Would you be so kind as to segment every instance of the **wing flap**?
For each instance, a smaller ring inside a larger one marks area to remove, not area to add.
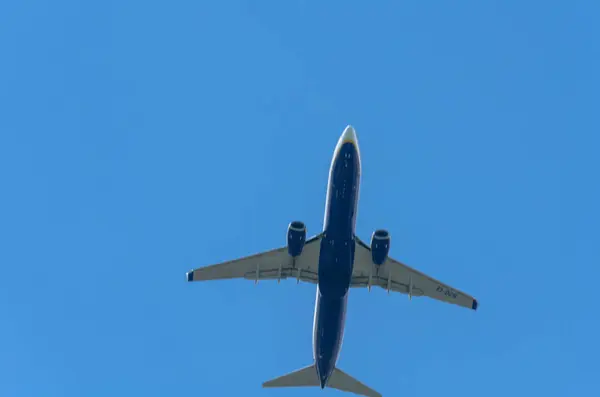
[[[244,278],[250,280],[284,280],[292,277],[298,281],[313,283],[317,283],[318,279],[318,275],[317,271],[310,268],[305,269],[298,267],[291,267],[289,266],[278,268],[261,269],[258,265],[256,270],[248,272],[244,276]]]

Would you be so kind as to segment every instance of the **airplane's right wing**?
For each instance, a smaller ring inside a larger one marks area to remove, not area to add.
[[[371,248],[356,236],[354,269],[352,277],[351,287],[366,287],[377,286],[387,290],[406,294],[410,297],[426,296],[441,301],[476,310],[478,306],[478,301],[469,295],[410,267],[401,262],[389,257],[385,261],[380,267],[372,262]]]
[[[246,279],[255,281],[264,280],[279,280],[293,277],[300,281],[312,283],[318,283],[318,266],[320,250],[321,233],[307,240],[301,254],[294,258],[289,255],[286,246],[237,259],[195,269],[187,273],[187,281],[204,281],[222,279]]]

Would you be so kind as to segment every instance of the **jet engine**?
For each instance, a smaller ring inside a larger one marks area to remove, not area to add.
[[[371,242],[371,250],[373,263],[379,266],[383,264],[387,258],[389,253],[391,238],[387,230],[380,229],[375,231],[372,235]]]
[[[288,252],[290,256],[295,257],[299,256],[302,252],[306,239],[306,228],[304,223],[300,221],[294,221],[289,224],[287,234],[287,240]]]

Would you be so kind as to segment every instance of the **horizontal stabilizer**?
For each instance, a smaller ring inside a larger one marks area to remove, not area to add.
[[[349,392],[368,397],[382,397],[382,395],[376,391],[370,388],[359,381],[353,378],[339,369],[335,368],[327,384],[327,387],[337,389],[342,391]]]
[[[311,387],[320,386],[320,382],[317,373],[315,364],[311,365],[263,383],[263,387],[268,388],[299,387]],[[331,376],[328,380],[326,386],[327,387],[368,397],[382,397],[382,395],[374,390],[363,384],[337,368],[335,368]]]
[[[316,369],[314,365],[311,365],[263,383],[263,387],[274,387],[278,388],[283,387],[300,387],[319,386],[320,384],[317,374]]]

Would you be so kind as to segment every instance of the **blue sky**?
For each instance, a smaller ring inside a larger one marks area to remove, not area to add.
[[[284,245],[287,223],[304,220],[311,235],[321,230],[328,168],[336,141],[347,123],[357,128],[364,168],[356,233],[366,241],[377,227],[392,232],[392,256],[477,297],[481,308],[476,312],[422,298],[413,300],[379,291],[352,290],[340,367],[387,396],[557,396],[593,395],[598,387],[600,255],[599,131],[600,7],[596,1],[404,1],[346,2],[288,1],[138,2],[13,1],[0,4],[0,316],[0,396],[171,396],[236,395],[274,397],[342,395],[331,389],[262,390],[261,382],[311,363],[314,286],[307,284],[234,281],[186,284],[186,270]]]

